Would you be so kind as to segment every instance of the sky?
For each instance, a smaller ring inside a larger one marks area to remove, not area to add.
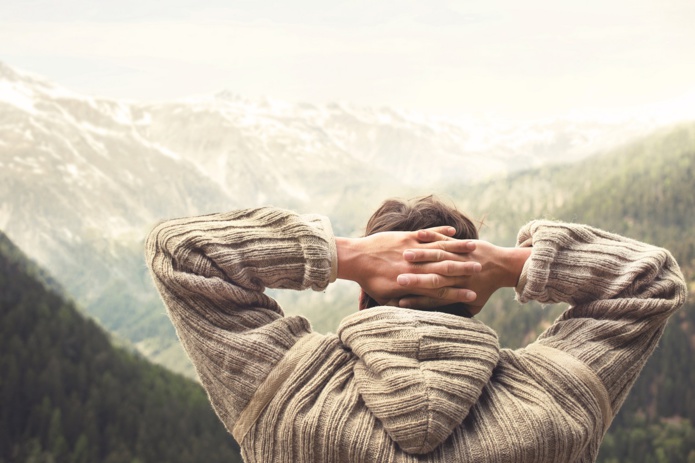
[[[355,0],[274,0],[117,0],[0,0],[0,62],[41,75],[72,90],[97,96],[157,102],[226,90],[254,100],[265,96],[292,102],[324,103],[342,101],[368,106],[386,106],[452,118],[480,114],[512,119],[535,119],[570,114],[695,113],[695,0],[467,0],[463,1]]]

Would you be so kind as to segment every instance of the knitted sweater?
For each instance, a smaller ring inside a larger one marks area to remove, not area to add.
[[[686,291],[680,270],[668,251],[583,225],[535,221],[520,229],[518,244],[533,247],[516,289],[519,302],[568,303],[569,307],[533,344],[518,350],[499,349],[496,333],[479,321],[441,313],[383,307],[357,312],[343,320],[336,334],[313,334],[309,321],[299,316],[285,317],[277,302],[263,292],[266,287],[323,290],[337,275],[337,254],[329,220],[320,216],[304,216],[270,207],[168,221],[154,228],[146,244],[148,264],[179,336],[221,421],[239,442],[246,463],[359,462],[594,462],[603,436],[660,337],[669,316],[684,303]]]

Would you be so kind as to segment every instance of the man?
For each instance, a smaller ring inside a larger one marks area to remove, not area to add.
[[[521,228],[517,248],[503,248],[479,240],[452,240],[450,223],[426,223],[430,230],[381,232],[361,238],[334,237],[328,219],[268,207],[170,221],[155,228],[147,242],[147,261],[171,318],[220,419],[239,442],[246,462],[594,462],[602,437],[660,337],[668,317],[684,302],[686,290],[678,266],[667,251],[583,225],[536,221]],[[567,302],[571,307],[533,344],[515,351],[499,349],[495,332],[476,320],[448,313],[407,309],[465,303],[467,312],[475,314],[494,291],[504,286],[516,287],[518,301]],[[344,318],[336,334],[317,335],[303,317],[285,317],[277,303],[262,292],[266,287],[321,290],[338,277],[357,281],[369,299],[401,306],[376,306]]]

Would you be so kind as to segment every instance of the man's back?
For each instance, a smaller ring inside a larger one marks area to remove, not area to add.
[[[320,290],[335,279],[337,259],[333,234],[326,219],[271,209],[257,209],[174,221],[158,226],[148,239],[148,262],[178,333],[221,420],[236,437],[248,462],[378,462],[421,461],[552,462],[593,461],[604,433],[659,338],[668,317],[685,301],[685,287],[677,265],[667,251],[584,226],[534,221],[521,229],[519,243],[534,247],[519,280],[516,293],[520,301],[565,302],[572,306],[534,344],[517,351],[499,350],[495,333],[475,320],[443,314],[388,307],[370,309],[345,318],[337,335],[315,335],[303,317],[285,317],[276,302],[263,293],[265,287]]]

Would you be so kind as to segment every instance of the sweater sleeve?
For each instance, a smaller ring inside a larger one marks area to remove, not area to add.
[[[337,276],[337,259],[334,239],[328,219],[320,216],[301,216],[288,211],[269,208],[259,208],[169,221],[156,226],[149,236],[146,245],[146,258],[155,282],[179,337],[199,376],[219,417],[230,429],[258,387],[284,355],[299,339],[311,331],[310,323],[302,317],[285,317],[277,302],[264,293],[265,287],[322,290]]]
[[[543,303],[567,303],[571,306],[538,339],[537,343],[566,352],[582,362],[593,370],[606,388],[613,413],[617,412],[649,356],[655,348],[670,315],[685,302],[686,290],[682,274],[676,262],[668,251],[587,226],[535,220],[520,230],[518,242],[533,247],[532,255],[525,265],[517,292],[519,302],[534,300]]]

